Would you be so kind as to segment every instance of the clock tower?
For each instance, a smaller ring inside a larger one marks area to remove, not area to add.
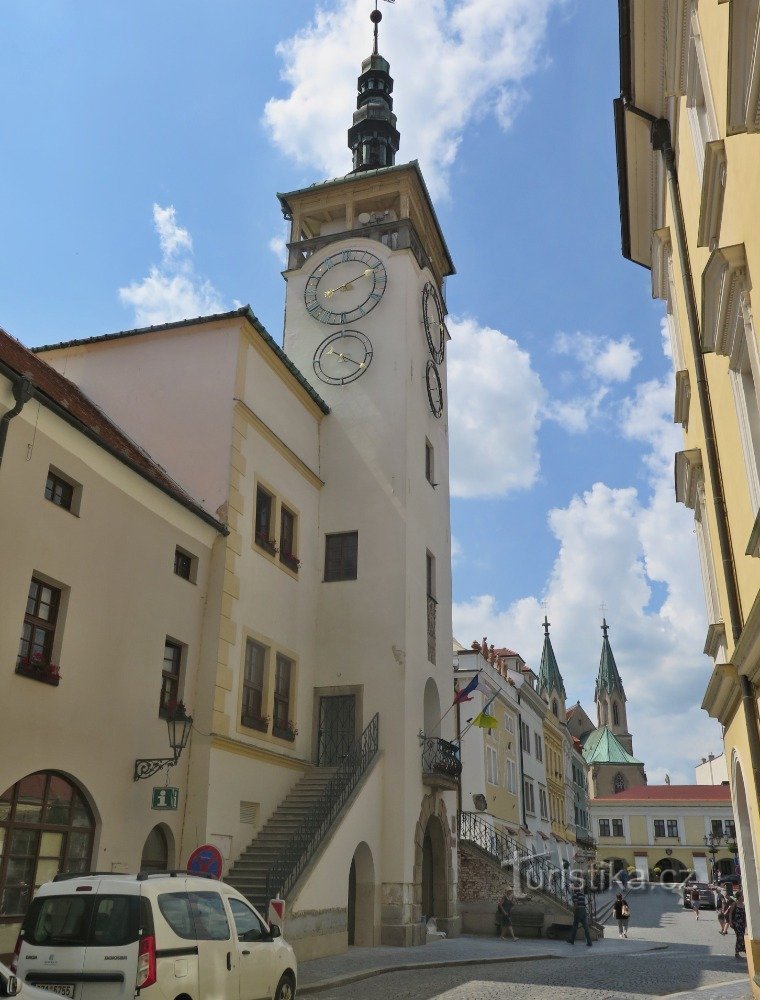
[[[346,176],[278,196],[289,227],[284,350],[331,408],[319,429],[320,471],[319,534],[325,560],[323,581],[319,584],[314,704],[315,731],[329,763],[327,732],[351,699],[357,735],[378,712],[381,757],[380,796],[375,822],[381,827],[381,857],[373,858],[381,943],[416,944],[426,940],[421,917],[433,917],[448,934],[459,932],[456,895],[456,754],[453,713],[441,719],[453,701],[445,280],[454,268],[418,163],[394,164],[400,140],[394,115],[390,66],[377,51],[378,10],[374,10],[375,44],[359,75],[356,112],[348,136],[354,169]],[[439,763],[446,755],[455,761],[447,776]]]

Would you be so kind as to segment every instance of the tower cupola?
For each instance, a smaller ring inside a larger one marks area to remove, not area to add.
[[[393,80],[391,76],[389,63],[378,52],[378,26],[383,14],[375,8],[370,16],[374,26],[374,40],[373,53],[362,62],[362,72],[358,79],[357,108],[353,115],[353,123],[348,132],[348,145],[353,155],[353,173],[394,165],[396,153],[400,144],[400,135],[396,127],[396,116],[393,112]]]

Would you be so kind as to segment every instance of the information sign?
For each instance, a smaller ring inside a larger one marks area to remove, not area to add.
[[[177,810],[179,801],[179,788],[165,786],[163,787],[154,787],[152,790],[152,799],[151,808],[154,810]]]

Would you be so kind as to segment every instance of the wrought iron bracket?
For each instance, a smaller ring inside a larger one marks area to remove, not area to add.
[[[165,767],[168,768],[175,766],[177,762],[178,757],[170,758],[136,759],[134,768],[133,781],[144,779],[151,777]]]

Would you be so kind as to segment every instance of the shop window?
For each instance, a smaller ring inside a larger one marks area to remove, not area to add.
[[[0,798],[0,921],[17,920],[26,912],[33,893],[42,883],[51,880],[58,872],[85,872],[90,869],[95,820],[78,787],[62,776],[51,772],[37,772],[26,777],[4,792]]]

